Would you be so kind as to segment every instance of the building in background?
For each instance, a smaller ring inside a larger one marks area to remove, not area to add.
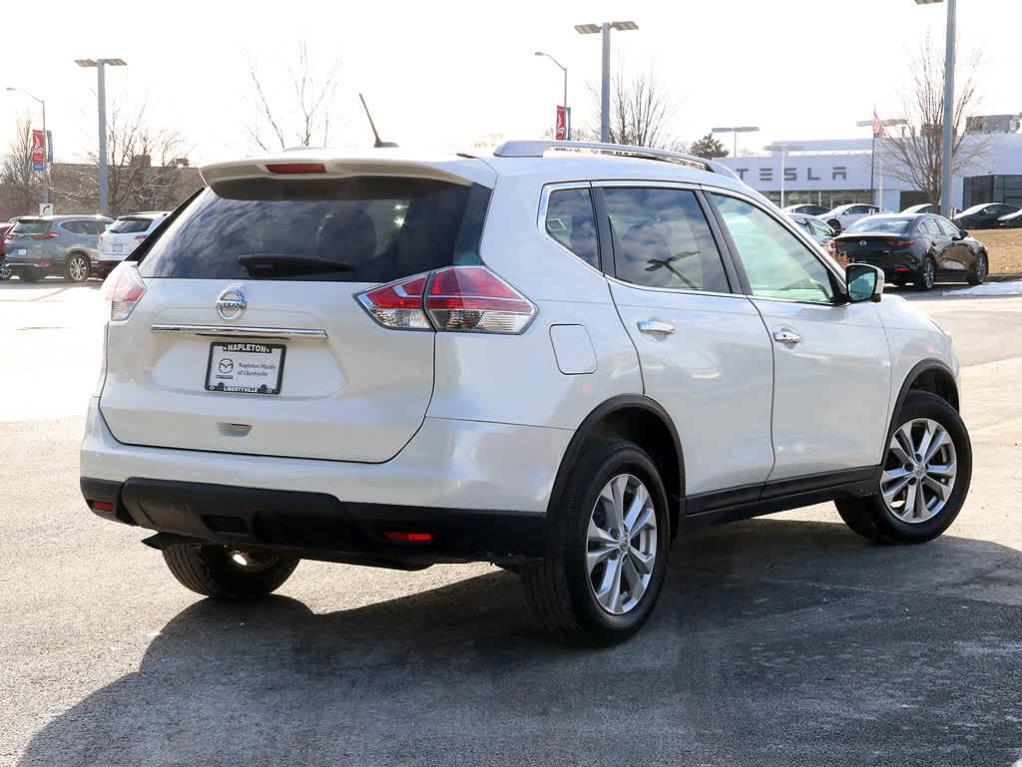
[[[784,201],[786,205],[813,203],[831,208],[845,203],[875,203],[888,210],[899,211],[909,206],[929,201],[924,193],[892,174],[890,168],[883,167],[882,150],[877,151],[874,187],[871,191],[871,139],[778,141],[775,145],[793,145],[802,149],[784,153]],[[965,142],[982,142],[984,147],[981,157],[952,178],[952,206],[961,209],[986,202],[1003,202],[1022,206],[1022,134],[1015,132],[1019,126],[1018,115],[971,118]],[[749,185],[779,204],[782,186],[781,152],[757,156],[729,157],[718,160],[733,170]]]

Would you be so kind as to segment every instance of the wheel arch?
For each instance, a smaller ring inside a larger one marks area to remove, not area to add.
[[[910,393],[914,391],[926,391],[940,397],[946,401],[958,412],[960,407],[960,398],[956,380],[949,366],[940,360],[927,359],[919,362],[910,370],[903,381],[893,409],[891,413],[887,438],[889,442],[897,417]]]
[[[562,458],[553,486],[547,510],[549,516],[558,504],[576,460],[587,443],[592,439],[615,436],[631,440],[648,452],[658,467],[669,498],[672,534],[677,532],[685,495],[684,457],[680,438],[672,419],[664,408],[654,400],[642,395],[619,395],[599,404],[579,425]]]

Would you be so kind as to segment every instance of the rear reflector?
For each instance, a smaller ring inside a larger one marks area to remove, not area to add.
[[[398,531],[385,531],[384,534],[389,541],[400,543],[428,543],[433,541],[433,534],[426,532]]]
[[[324,163],[268,163],[266,166],[269,172],[277,174],[301,174],[324,173],[326,172]]]
[[[114,507],[112,502],[93,500],[88,500],[87,502],[89,506],[93,511],[104,512],[109,513],[114,511]]]
[[[528,299],[484,266],[445,267],[427,275],[418,275],[387,284],[358,295],[357,299],[378,323],[387,328],[513,334],[524,332],[538,310]]]
[[[136,262],[122,262],[111,273],[104,283],[102,290],[102,296],[111,303],[110,319],[115,322],[127,319],[138,302],[146,292],[146,287],[138,272]]]

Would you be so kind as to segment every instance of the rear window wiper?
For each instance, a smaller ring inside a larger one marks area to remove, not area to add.
[[[238,261],[252,277],[259,277],[281,275],[309,274],[353,271],[355,267],[346,263],[316,256],[293,254],[252,254],[239,256]]]

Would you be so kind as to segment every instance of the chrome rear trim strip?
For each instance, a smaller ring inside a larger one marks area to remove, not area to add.
[[[173,324],[152,324],[151,331],[161,333],[180,333],[207,336],[249,337],[270,338],[302,338],[324,340],[328,338],[327,332],[321,329],[237,326],[192,325]]]

